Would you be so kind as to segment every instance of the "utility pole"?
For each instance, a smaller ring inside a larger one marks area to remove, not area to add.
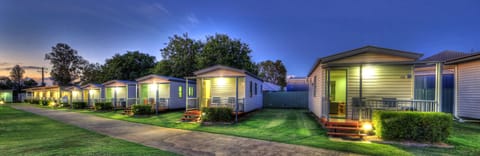
[[[42,66],[40,71],[36,71],[38,72],[41,72],[41,85],[39,86],[45,86],[44,76],[45,70],[49,70],[47,68],[43,67]]]

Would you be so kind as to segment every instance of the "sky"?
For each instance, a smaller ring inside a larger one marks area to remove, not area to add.
[[[17,63],[27,68],[26,76],[36,78],[40,77],[37,67],[51,67],[44,59],[45,54],[57,43],[67,43],[91,63],[102,63],[115,54],[136,50],[156,56],[157,60],[161,60],[160,51],[168,41],[168,37],[178,34],[188,33],[193,39],[204,39],[206,35],[218,33],[226,34],[248,44],[252,50],[251,56],[255,62],[281,59],[287,67],[288,75],[306,76],[317,58],[369,45],[421,53],[426,57],[444,50],[451,50],[467,52],[480,51],[480,1],[476,0],[449,1],[433,0],[403,0],[399,1],[387,0],[342,0],[330,1],[304,0],[295,1],[277,0],[222,0],[192,1],[174,0],[165,1],[155,0],[0,0],[0,76],[7,76],[10,68]]]

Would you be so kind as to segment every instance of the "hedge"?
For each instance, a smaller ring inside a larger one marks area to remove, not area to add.
[[[104,110],[102,111],[108,110],[112,110],[113,108],[113,106],[111,102],[98,102],[100,103],[95,103],[95,110]]]
[[[150,105],[135,105],[132,107],[132,111],[134,115],[145,115],[152,114],[153,112],[153,111]]]
[[[446,140],[450,134],[452,129],[453,119],[451,115],[446,113],[434,112],[411,112],[403,111],[399,112],[391,111],[375,111],[373,114],[373,123],[375,127],[376,135],[386,140],[404,140],[422,142],[441,142]]]
[[[216,122],[229,122],[233,120],[233,114],[232,116],[233,109],[228,107],[203,107],[201,111],[202,111],[202,119],[203,121]]]
[[[83,109],[87,107],[87,103],[85,102],[72,102],[73,107],[76,109]]]
[[[40,102],[40,100],[32,100],[31,99],[30,104],[39,104]]]

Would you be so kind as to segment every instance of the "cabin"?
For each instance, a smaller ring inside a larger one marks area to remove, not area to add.
[[[105,99],[105,92],[104,87],[102,84],[98,84],[91,83],[81,86],[83,101],[84,102],[86,102],[88,106],[95,106],[93,105],[97,102],[103,102]]]
[[[455,94],[454,99],[456,104],[454,109],[455,111],[454,115],[459,117],[473,119],[480,119],[480,53],[475,53],[470,55],[454,59],[449,60],[444,63],[447,65],[453,65],[455,69]]]
[[[0,104],[9,103],[13,102],[13,91],[11,90],[0,90]]]
[[[43,100],[60,102],[62,95],[64,95],[63,91],[64,92],[65,91],[62,87],[58,86],[41,86],[43,87],[38,87],[30,88],[26,89],[27,95],[32,95],[27,98],[27,99],[32,100]]]
[[[434,112],[439,111],[438,100],[440,90],[435,90],[435,100],[417,100],[414,96],[414,67],[419,64],[425,64],[419,61],[423,54],[372,46],[367,46],[354,49],[328,56],[318,59],[308,74],[309,92],[309,110],[315,114],[329,131],[328,135],[357,135],[356,133],[350,134],[338,133],[339,130],[346,127],[338,127],[338,125],[353,126],[353,129],[358,130],[360,123],[371,121],[373,110],[408,110]],[[441,69],[439,64],[435,64],[436,79]],[[438,89],[438,84],[434,87]]]
[[[69,103],[78,102],[83,102],[84,97],[83,99],[82,88],[79,86],[69,86],[64,88],[65,92],[64,95],[66,95]]]
[[[187,111],[192,110],[199,110],[204,107],[228,107],[232,108],[234,112],[240,113],[249,112],[263,107],[262,96],[263,80],[259,78],[255,75],[244,70],[234,68],[220,65],[210,67],[194,72],[195,77],[186,77],[186,85],[192,80],[196,81],[196,97],[187,99],[186,109]]]
[[[112,80],[106,82],[102,84],[104,86],[105,90],[105,102],[111,102],[115,109],[116,108],[125,108],[130,106],[136,104],[137,92],[137,82],[133,81],[123,80]]]
[[[187,85],[185,79],[173,77],[152,74],[136,79],[139,87],[139,98],[140,104],[151,105],[158,113],[158,110],[178,109],[185,108],[187,98],[195,97],[196,90],[195,81],[190,81]]]

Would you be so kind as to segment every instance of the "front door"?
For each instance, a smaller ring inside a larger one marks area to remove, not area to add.
[[[346,118],[347,96],[347,70],[345,69],[331,69],[330,72],[329,77],[330,75],[329,81],[330,79],[329,86],[329,101],[330,105],[329,110],[329,116],[332,118]]]

